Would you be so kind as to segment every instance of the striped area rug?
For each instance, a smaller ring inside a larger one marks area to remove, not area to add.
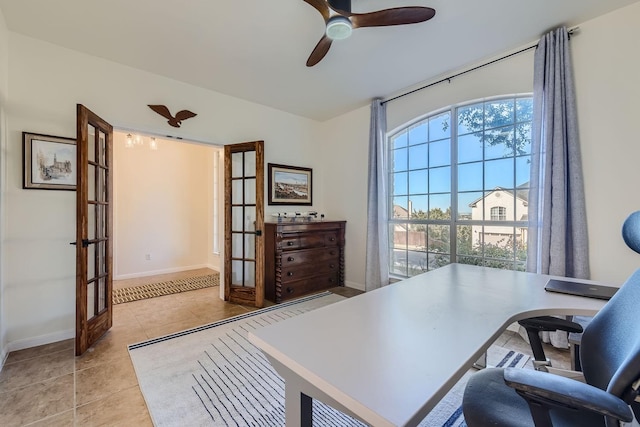
[[[166,295],[205,288],[219,285],[219,273],[172,280],[127,288],[113,289],[112,294],[113,305],[118,304]]]
[[[284,426],[284,381],[274,370],[261,352],[247,340],[247,332],[344,299],[338,295],[327,292],[281,304],[226,320],[168,336],[129,346],[129,351],[143,395],[155,426]],[[313,401],[314,426],[363,426],[359,422],[320,402]]]

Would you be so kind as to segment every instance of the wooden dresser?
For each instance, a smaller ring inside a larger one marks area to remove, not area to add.
[[[337,286],[344,286],[344,253],[346,221],[304,221],[297,219],[296,221],[286,220],[282,222],[265,222],[265,299],[277,303],[311,293]]]

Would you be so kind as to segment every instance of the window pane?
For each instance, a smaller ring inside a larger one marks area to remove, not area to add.
[[[405,171],[408,169],[408,165],[407,148],[396,150],[392,152],[393,160],[393,172],[401,171]]]
[[[497,158],[511,157],[514,155],[513,134],[513,127],[510,126],[500,128],[491,130],[486,132],[484,141],[485,151],[485,160]]]
[[[429,140],[432,141],[450,137],[450,122],[450,113],[446,112],[433,117],[429,121]]]
[[[514,161],[512,157],[511,159],[496,160],[485,162],[485,189],[495,189],[496,187],[509,188],[514,188]]]
[[[531,121],[533,117],[533,102],[532,98],[521,98],[516,100],[516,121],[519,122],[527,121]]]
[[[426,168],[422,170],[412,171],[408,173],[409,179],[409,194],[424,194],[428,192],[428,186],[429,172]]]
[[[451,164],[451,143],[449,139],[444,140],[430,143],[429,146],[429,167],[445,166]]]
[[[483,161],[483,144],[480,137],[479,137],[474,134],[469,134],[458,138],[458,163],[463,163],[475,161]]]
[[[429,169],[429,189],[431,193],[442,193],[451,191],[451,167],[440,167],[442,168]]]
[[[428,148],[427,144],[420,144],[422,145],[413,146],[409,148],[409,157],[408,161],[409,169],[422,169],[428,167]]]
[[[500,189],[493,191],[487,192],[484,202],[486,208],[484,220],[499,221],[514,221],[514,194],[512,190],[504,190]]]
[[[391,254],[392,258],[390,268],[390,274],[393,274],[401,276],[408,276],[407,271],[406,255],[406,251],[393,250]]]
[[[516,186],[521,186],[525,184],[529,183],[530,179],[531,167],[531,156],[526,156],[522,157],[516,157]]]
[[[427,226],[422,224],[410,224],[407,234],[407,247],[414,251],[426,251],[427,241]]]
[[[519,123],[515,128],[515,149],[517,155],[522,155],[531,154],[531,122],[524,123]]]
[[[409,145],[414,145],[428,142],[427,127],[427,123],[423,122],[409,129],[409,133],[408,138]]]
[[[474,132],[481,132],[484,127],[484,116],[483,103],[463,107],[458,109],[458,135],[462,135]]]
[[[399,148],[406,147],[408,139],[407,132],[403,132],[391,138],[391,149],[395,149]]]
[[[401,197],[393,197],[393,218],[408,218],[408,198],[405,196]]]
[[[413,195],[410,197],[411,213],[411,217],[415,219],[427,219],[427,213],[429,209],[428,203],[429,197],[426,195]]]
[[[408,268],[408,276],[414,276],[422,273],[428,271],[428,266],[427,253],[425,252],[409,251],[407,252]]]
[[[477,219],[482,220],[482,215],[484,203],[483,192],[468,192],[466,193],[459,193],[458,198],[458,219],[465,220]]]
[[[477,241],[477,235],[474,240],[473,226],[469,225],[465,225],[461,226],[458,226],[456,231],[457,235],[456,240],[457,254],[462,255],[478,255],[480,254],[477,249],[479,244]]]
[[[514,120],[514,101],[510,99],[508,100],[495,101],[486,103],[485,108],[485,129],[493,128],[512,124]]]
[[[429,219],[444,220],[451,219],[451,194],[439,194],[433,195],[429,196],[430,202]]]
[[[446,254],[450,253],[450,225],[429,225],[428,230],[428,242],[427,251],[435,253],[442,253]]]
[[[482,190],[483,186],[483,164],[479,162],[475,163],[471,163],[458,166],[458,191],[473,191]]]
[[[393,183],[393,194],[398,195],[407,194],[408,190],[408,172],[402,172],[400,173],[396,173],[392,175]]]

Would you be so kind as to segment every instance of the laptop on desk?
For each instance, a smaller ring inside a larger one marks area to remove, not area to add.
[[[601,285],[574,282],[567,280],[550,279],[545,287],[545,291],[555,292],[586,297],[599,299],[608,300],[616,293],[618,289],[617,287],[613,287]]]

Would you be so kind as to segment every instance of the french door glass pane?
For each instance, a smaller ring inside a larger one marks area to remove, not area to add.
[[[89,124],[87,129],[88,133],[88,147],[87,151],[88,159],[90,161],[96,162],[95,152],[96,154],[95,136],[96,128]],[[93,175],[89,175],[90,178]]]
[[[245,198],[244,203],[247,204],[256,204],[256,179],[250,178],[251,179],[246,179],[244,180],[245,186]]]

